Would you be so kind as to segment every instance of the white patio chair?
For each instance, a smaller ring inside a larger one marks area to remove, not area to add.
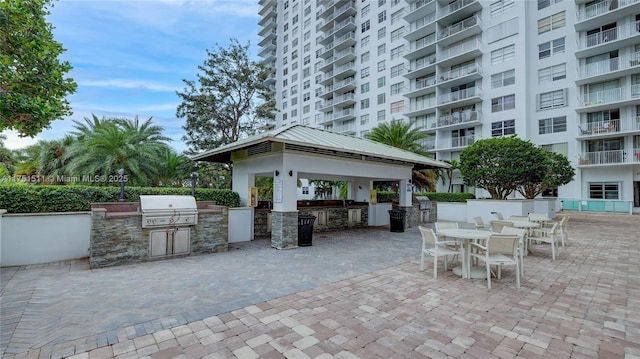
[[[421,271],[424,271],[424,258],[426,254],[434,257],[433,276],[437,279],[437,265],[438,257],[444,257],[444,269],[447,270],[447,260],[448,256],[455,256],[459,254],[458,250],[448,247],[449,244],[453,245],[457,245],[457,242],[453,241],[439,241],[433,229],[420,226],[419,227],[422,237],[421,266]]]
[[[440,241],[447,243],[447,247],[451,249],[460,250],[463,242],[457,239],[452,239],[446,240],[446,236],[443,236],[437,233],[443,229],[459,229],[459,225],[458,222],[436,222],[434,223],[436,235],[438,236]]]
[[[559,224],[559,232],[561,240],[561,244],[563,248],[565,245],[565,240],[568,239],[567,224],[570,218],[570,216],[563,216],[560,221]]]
[[[497,220],[504,220],[504,218],[501,212],[494,212],[495,216],[496,216]]]
[[[491,289],[491,265],[497,265],[497,278],[501,280],[502,265],[509,265],[515,266],[516,282],[516,287],[520,289],[520,272],[518,256],[518,251],[520,236],[513,234],[492,234],[484,244],[478,243],[472,243],[471,246],[476,250],[470,254],[472,257],[485,262],[487,273],[487,287]]]
[[[516,221],[527,222],[529,221],[529,217],[527,216],[521,216],[511,215],[513,216],[509,216],[508,219],[510,221]]]
[[[526,235],[527,231],[522,228],[517,228],[508,226],[504,226],[499,233],[504,234],[514,234],[519,236],[518,256],[520,261],[519,265],[520,269],[521,275],[524,276],[524,255],[527,249],[526,246]]]
[[[473,217],[475,224],[475,229],[480,230],[484,230],[485,228],[485,224],[482,218],[478,216],[474,217]]]
[[[513,227],[513,223],[509,221],[499,220],[494,220],[490,221],[490,223],[491,228],[492,232],[499,233],[503,232],[502,231],[503,227]]]
[[[559,227],[559,223],[555,222],[550,228],[545,227],[537,228],[533,228],[528,238],[528,244],[531,249],[531,247],[533,242],[539,243],[537,242],[549,243],[551,246],[552,260],[555,260],[555,254],[558,232]]]

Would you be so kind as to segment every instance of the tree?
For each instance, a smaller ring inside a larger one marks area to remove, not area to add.
[[[476,141],[476,142],[462,151],[460,157],[460,170],[465,184],[487,190],[493,199],[505,199],[522,185],[529,182],[541,182],[546,174],[545,156],[540,149],[530,142],[513,136],[509,137],[498,137]]]
[[[397,148],[422,155],[425,155],[421,141],[428,136],[415,126],[416,121],[414,120],[407,122],[393,119],[388,123],[382,123],[371,130],[365,137],[371,140],[378,142]],[[412,170],[412,183],[419,188],[434,189],[436,180],[434,175],[428,172],[433,170],[422,170],[424,171]]]
[[[443,162],[447,163],[451,166],[449,168],[441,170],[439,172],[440,176],[438,177],[441,178],[443,184],[446,184],[446,181],[448,181],[448,191],[449,193],[453,192],[453,176],[454,170],[459,169],[460,164],[458,160],[454,159],[450,160],[443,160]],[[444,175],[442,175],[443,173],[444,171]]]
[[[53,39],[52,31],[53,27],[44,20],[50,12],[46,8],[51,6],[51,0],[5,0],[0,2],[0,65],[0,130],[9,129],[16,129],[20,136],[34,136],[49,126],[52,121],[72,113],[66,96],[75,92],[77,86],[73,79],[64,77],[73,67],[66,61],[61,61],[57,58],[66,50]]]
[[[188,153],[194,154],[236,141],[241,135],[253,134],[261,119],[273,119],[275,109],[271,91],[265,83],[272,70],[260,62],[251,61],[248,56],[249,44],[242,46],[233,38],[228,49],[219,48],[214,52],[207,50],[208,57],[202,65],[198,66],[197,81],[182,79],[186,86],[184,91],[176,93],[182,100],[176,111],[177,117],[187,119],[184,127],[186,134],[183,138],[188,146]],[[262,98],[262,102],[258,105],[258,97]]]
[[[162,135],[163,128],[152,123],[150,118],[143,122],[139,121],[137,117],[130,119],[117,118],[111,119],[106,118],[100,119],[93,115],[91,119],[85,118],[85,123],[74,121],[76,130],[73,134],[78,138],[69,148],[66,157],[73,159],[69,164],[69,172],[76,176],[106,176],[107,182],[97,184],[109,184],[108,176],[116,174],[119,169],[124,169],[127,176],[127,182],[134,185],[151,185],[157,177],[158,170],[161,166],[163,154],[170,139]]]
[[[564,185],[572,181],[575,175],[575,171],[566,156],[553,152],[542,150],[545,156],[545,167],[546,165],[545,175],[542,180],[538,182],[528,181],[518,188],[518,192],[528,199],[532,199],[546,191],[547,189]]]
[[[74,141],[74,137],[70,135],[67,135],[59,140],[47,141],[42,143],[40,147],[39,160],[40,175],[49,176],[53,181],[68,175],[68,165],[73,159],[67,156],[67,151]]]
[[[157,175],[158,179],[155,184],[163,186],[181,187],[186,179],[189,179],[193,169],[194,169],[193,162],[191,159],[184,155],[177,153],[167,146],[161,154],[161,160],[159,170]]]

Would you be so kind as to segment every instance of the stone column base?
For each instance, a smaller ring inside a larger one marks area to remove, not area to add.
[[[278,249],[290,249],[298,247],[298,211],[292,212],[282,212],[272,211],[271,214],[272,219],[271,242],[272,247]]]

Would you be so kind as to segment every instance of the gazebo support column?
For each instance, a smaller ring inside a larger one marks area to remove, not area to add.
[[[271,214],[272,221],[271,244],[273,248],[280,249],[290,249],[298,247],[298,211],[288,212],[282,212],[272,211]]]

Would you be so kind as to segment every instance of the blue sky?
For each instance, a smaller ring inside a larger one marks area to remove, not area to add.
[[[74,113],[65,119],[52,122],[51,129],[45,130],[35,138],[19,138],[15,132],[6,131],[7,139],[4,144],[10,148],[19,148],[36,142],[40,139],[50,140],[61,138],[74,127],[72,120],[81,120],[94,114],[101,117],[133,117],[137,114],[142,121],[152,116],[155,123],[165,128],[165,134],[173,139],[171,146],[180,152],[186,148],[182,140],[184,120],[176,118],[175,111],[180,101],[175,92],[184,89],[182,79],[196,79],[197,68],[206,58],[206,49],[213,50],[219,45],[227,49],[230,38],[237,38],[241,44],[251,43],[251,57],[257,59],[259,36],[258,0],[204,0],[192,1],[170,0],[60,0],[55,2],[48,20],[55,28],[53,37],[68,50],[60,57],[70,62],[74,68],[69,74],[79,84],[76,93],[68,97]]]

